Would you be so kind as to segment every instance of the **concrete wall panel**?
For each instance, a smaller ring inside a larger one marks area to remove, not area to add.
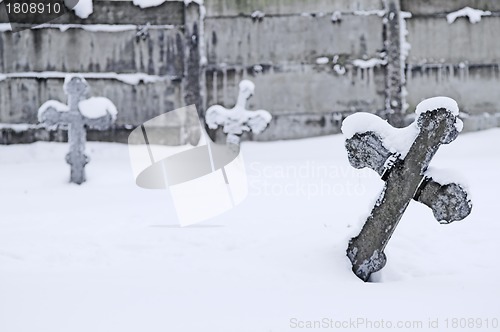
[[[182,99],[182,90],[179,82],[171,82],[167,81],[147,84],[129,85],[116,80],[88,79],[91,90],[91,96],[100,96],[109,98],[117,107],[118,113],[116,125],[139,125],[155,116],[183,106]],[[24,123],[37,124],[37,109],[47,100],[54,99],[66,103],[66,96],[63,91],[63,79],[35,79],[19,78],[0,81],[0,96],[2,96],[0,110],[0,123]]]
[[[500,95],[499,91],[500,83],[500,67],[496,65],[494,66],[485,66],[467,67],[461,68],[457,66],[427,67],[414,68],[408,76],[408,80],[407,84],[408,94],[407,100],[410,105],[410,111],[413,112],[417,104],[423,99],[436,96],[449,96],[457,101],[461,111],[469,114],[494,113],[500,113]]]
[[[246,65],[255,64],[298,62],[296,63],[314,63],[317,57],[328,55],[343,54],[347,55],[351,58],[360,58],[364,56],[376,57],[383,47],[382,30],[382,18],[376,15],[362,16],[350,15],[338,23],[332,23],[330,17],[317,17],[301,16],[265,18],[261,21],[255,21],[246,17],[207,19],[205,27],[205,43],[207,48],[208,64],[215,64],[225,63],[230,66],[234,64]]]
[[[242,70],[211,71],[207,72],[207,105],[222,104],[229,108],[235,104],[238,92],[238,84],[241,79],[246,78],[252,80],[256,85],[254,96],[250,99],[248,107],[252,109],[266,109],[274,115],[295,114],[327,114],[335,112],[350,112],[359,111],[374,112],[384,107],[384,72],[382,68],[370,69],[349,68],[344,75],[338,75],[331,70],[309,66],[303,66],[301,70],[277,71],[268,71],[262,74],[253,75],[247,74]]]
[[[19,72],[47,71],[82,72],[107,72],[130,73],[140,72],[152,75],[166,75],[170,77],[182,77],[183,73],[184,51],[184,43],[183,32],[176,29],[150,30],[146,38],[137,38],[135,30],[116,32],[93,32],[80,29],[70,29],[63,32],[58,29],[44,29],[26,30],[16,33],[7,32],[0,35],[0,72],[6,73]]]
[[[382,9],[382,0],[339,0],[335,1],[329,0],[277,0],[273,1],[265,0],[238,0],[234,1],[220,0],[210,0],[205,2],[208,17],[217,16],[233,16],[243,14],[249,15],[257,10],[263,12],[267,15],[289,15],[305,13],[325,13],[329,12],[330,14],[334,11],[339,11],[374,10],[378,10]]]
[[[471,24],[467,19],[457,19],[453,24],[448,24],[444,17],[419,17],[406,20],[409,33],[407,38],[411,46],[410,54],[406,62],[413,64],[430,63],[452,63],[457,64],[464,61],[469,61],[469,63],[500,63],[500,44],[495,36],[500,32],[500,18],[496,17],[483,17],[481,21],[475,24]]]

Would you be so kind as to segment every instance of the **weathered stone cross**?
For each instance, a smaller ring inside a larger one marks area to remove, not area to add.
[[[55,128],[59,125],[68,125],[68,141],[70,146],[70,150],[66,156],[66,161],[71,167],[71,171],[70,182],[80,184],[86,181],[84,167],[89,161],[89,157],[85,154],[86,132],[86,128],[101,130],[107,130],[115,120],[117,112],[115,106],[109,99],[101,97],[87,98],[89,87],[84,78],[79,76],[67,76],[64,85],[64,90],[69,99],[67,105],[55,100],[50,100],[43,104],[38,111],[38,118],[41,123],[49,129]]]
[[[217,129],[218,126],[222,126],[224,131],[227,135],[226,142],[229,146],[235,149],[239,149],[240,137],[244,131],[250,131],[255,134],[259,134],[265,130],[269,124],[272,118],[271,114],[264,110],[251,111],[246,109],[247,100],[253,95],[255,87],[254,83],[248,80],[242,80],[239,85],[239,92],[236,104],[231,110],[219,105],[213,105],[206,110],[205,121],[210,129]]]
[[[373,115],[355,114],[345,119],[342,130],[348,137],[345,143],[350,164],[356,168],[368,167],[379,173],[385,182],[385,186],[372,211],[358,236],[351,239],[346,253],[352,264],[352,270],[362,281],[367,281],[372,273],[382,269],[386,262],[384,249],[412,198],[431,208],[436,219],[441,223],[448,223],[465,218],[471,211],[472,206],[467,193],[460,185],[453,183],[439,183],[426,174],[429,163],[441,144],[448,144],[458,136],[462,124],[458,117],[458,107],[452,99],[441,97],[425,100],[417,108],[418,119],[406,129],[395,129],[381,119]],[[408,140],[405,150],[405,144],[397,144],[397,140]],[[365,122],[359,126],[355,122]]]

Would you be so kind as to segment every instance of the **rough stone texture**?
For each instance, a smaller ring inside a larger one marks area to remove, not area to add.
[[[409,203],[412,199],[416,199],[431,207],[437,219],[447,223],[465,218],[470,212],[471,206],[466,193],[459,185],[442,185],[430,179],[424,179],[424,174],[432,158],[441,144],[447,144],[451,142],[459,135],[455,126],[456,116],[444,109],[437,109],[432,111],[422,113],[416,121],[419,129],[419,133],[405,158],[394,158],[392,166],[387,173],[382,165],[386,163],[384,159],[389,153],[388,149],[384,147],[380,138],[373,132],[355,134],[351,139],[346,141],[346,146],[351,164],[357,168],[370,167],[377,171],[386,181],[384,188],[364,226],[358,236],[351,239],[346,253],[353,265],[352,271],[363,281],[368,281],[372,273],[382,269],[386,262],[386,258],[383,251]]]
[[[453,183],[447,184],[440,184],[430,177],[423,177],[422,181],[413,198],[431,208],[436,219],[441,222],[446,223],[463,219],[471,212],[466,190],[461,186]],[[346,147],[350,164],[354,167],[359,169],[367,167],[375,171],[385,180],[389,174],[390,170],[388,167],[389,161],[392,162],[396,156],[389,151],[383,144],[379,136],[373,132],[356,133],[351,139],[346,140]]]
[[[357,133],[350,139],[346,140],[345,145],[346,149],[348,152],[348,157],[350,164],[354,167],[359,169],[368,167],[376,171],[380,175],[382,176],[385,170],[385,164],[387,160],[391,155],[390,151],[384,146],[380,137],[375,132],[366,132],[364,133]]]
[[[68,140],[70,147],[68,154],[66,156],[66,161],[71,167],[70,182],[81,184],[86,181],[84,167],[89,161],[89,157],[85,154],[86,132],[86,128],[90,128],[98,130],[104,130],[110,127],[114,120],[109,113],[98,118],[86,118],[80,112],[78,104],[81,101],[87,99],[89,91],[88,85],[85,80],[78,77],[72,77],[65,86],[65,93],[67,93],[69,110],[61,112],[51,107],[47,108],[44,112],[39,115],[41,123],[47,127],[56,127],[60,125],[68,125]]]
[[[422,188],[415,198],[420,202],[426,205],[432,209],[435,218],[441,223],[450,223],[454,221],[461,220],[465,218],[469,214],[471,210],[467,193],[463,187],[457,184],[453,183],[442,185],[434,181],[430,178],[426,178]]]

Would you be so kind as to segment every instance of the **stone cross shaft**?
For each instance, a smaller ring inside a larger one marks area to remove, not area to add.
[[[425,173],[432,158],[437,151],[441,144],[447,144],[451,142],[458,136],[457,121],[457,116],[445,108],[438,108],[421,113],[415,123],[418,133],[416,137],[404,158],[398,153],[390,153],[390,147],[386,146],[379,133],[372,131],[358,132],[346,141],[346,147],[351,165],[356,168],[368,167],[379,173],[385,182],[385,186],[372,211],[358,236],[352,238],[348,246],[347,255],[351,262],[353,272],[364,281],[368,281],[371,274],[383,268],[386,262],[384,250],[404,212],[412,199],[420,202],[431,208],[436,219],[441,223],[448,223],[465,218],[471,211],[471,203],[465,190],[460,185],[453,183],[441,184]]]
[[[53,128],[59,125],[67,125],[68,129],[68,140],[70,147],[69,151],[66,156],[66,161],[71,167],[70,182],[80,184],[86,181],[84,166],[89,162],[89,157],[85,154],[86,132],[86,128],[101,130],[105,130],[109,128],[114,121],[114,113],[105,112],[100,116],[85,116],[81,111],[81,102],[87,99],[89,91],[89,86],[83,77],[75,76],[65,78],[64,90],[67,96],[67,105],[56,101],[47,101],[39,110],[38,116],[40,121],[46,128]],[[107,101],[112,104],[108,99],[102,98]]]

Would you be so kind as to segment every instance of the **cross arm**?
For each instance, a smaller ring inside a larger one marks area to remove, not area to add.
[[[113,123],[114,121],[113,117],[109,114],[96,118],[91,118],[83,117],[84,124],[90,129],[101,130],[105,130],[109,128]]]
[[[71,115],[69,111],[69,107],[61,102],[53,100],[49,100],[40,107],[38,111],[38,118],[39,122],[48,127],[56,126],[60,124],[67,124],[71,122]]]
[[[91,129],[101,130],[105,130],[109,128],[113,123],[116,119],[117,113],[118,113],[116,107],[110,99],[103,97],[92,97],[84,100],[81,100],[78,104],[78,110],[83,120],[84,125]]]
[[[247,118],[246,122],[253,133],[258,134],[262,133],[267,127],[271,121],[272,120],[272,116],[268,111],[262,110],[257,110],[255,111],[247,111]]]
[[[430,177],[424,177],[421,184],[414,197],[414,199],[422,203],[432,209],[434,217],[441,223],[445,224],[464,219],[466,217],[470,214],[472,207],[471,200],[469,199],[467,191],[460,185],[455,183],[441,184],[435,181]]]
[[[391,153],[384,145],[379,135],[372,131],[360,133],[354,134],[352,138],[347,139],[345,143],[346,149],[348,153],[348,160],[352,166],[358,169],[368,167],[376,171],[379,175],[383,174],[385,168],[384,166],[387,160],[391,155]]]
[[[205,121],[207,125],[210,129],[217,129],[218,126],[225,125],[229,110],[219,105],[214,105],[210,107],[206,110],[205,117]]]

